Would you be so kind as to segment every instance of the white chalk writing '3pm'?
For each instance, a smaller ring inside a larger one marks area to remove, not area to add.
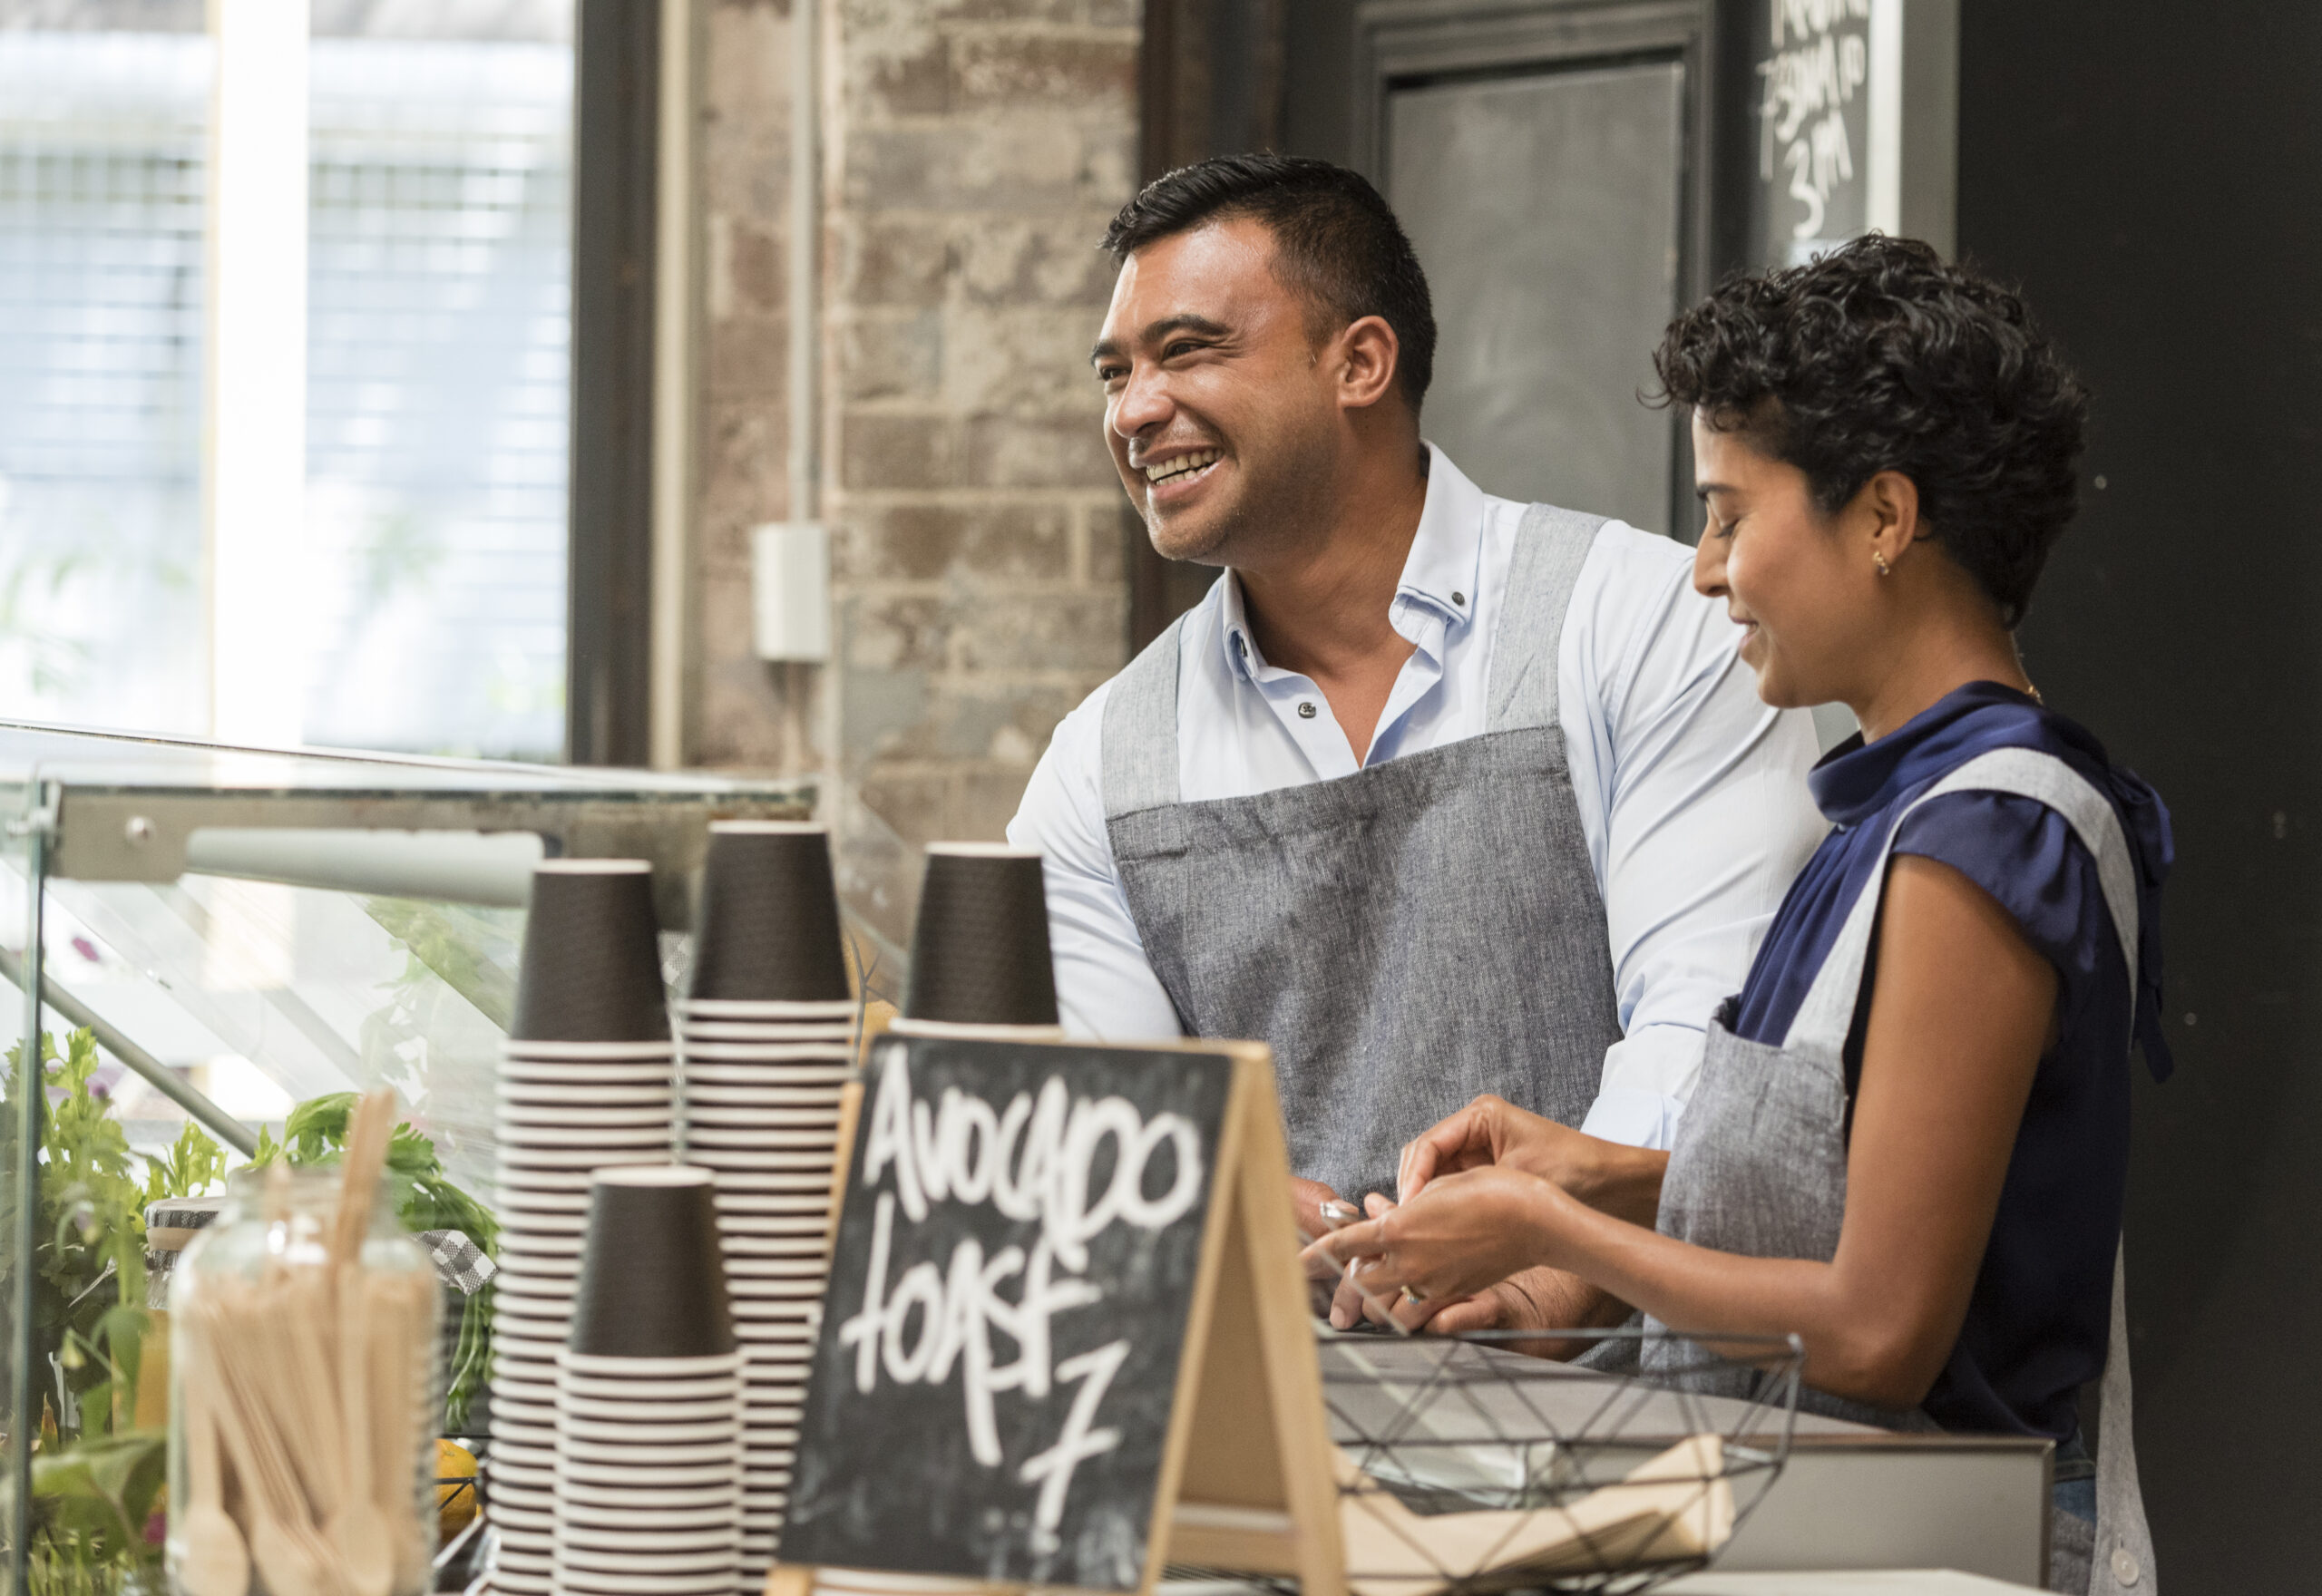
[[[1853,180],[1854,166],[1843,109],[1868,83],[1869,0],[1775,0],[1771,13],[1774,54],[1756,65],[1761,81],[1761,179],[1772,180],[1778,149],[1781,164],[1790,171],[1789,195],[1806,208],[1791,232],[1798,238],[1819,238],[1825,225],[1827,202],[1839,184]]]
[[[1097,1425],[1098,1406],[1131,1348],[1124,1338],[1054,1364],[1050,1322],[1058,1314],[1102,1301],[1102,1285],[1084,1278],[1088,1243],[1115,1223],[1154,1231],[1185,1216],[1201,1195],[1204,1175],[1199,1138],[1190,1120],[1168,1112],[1146,1119],[1125,1097],[1073,1100],[1060,1077],[1050,1077],[1036,1094],[1018,1092],[1003,1109],[950,1086],[934,1105],[912,1095],[905,1055],[896,1051],[883,1066],[858,1180],[867,1191],[892,1174],[894,1189],[877,1192],[863,1307],[840,1326],[839,1344],[854,1352],[856,1390],[872,1394],[882,1370],[895,1385],[941,1385],[959,1368],[971,1453],[984,1468],[1002,1467],[993,1397],[1010,1390],[1040,1401],[1060,1384],[1077,1387],[1055,1444],[1020,1465],[1018,1479],[1039,1489],[1033,1515],[1035,1550],[1053,1550],[1073,1472],[1080,1463],[1117,1447],[1120,1433]],[[910,1225],[926,1221],[934,1203],[990,1205],[1007,1219],[1040,1225],[1031,1250],[1010,1244],[988,1256],[973,1236],[957,1241],[946,1270],[929,1259],[911,1264],[889,1285],[897,1208]],[[1174,1154],[1174,1175],[1166,1193],[1146,1195],[1146,1170],[1165,1143]],[[1109,1140],[1114,1165],[1101,1192],[1089,1191],[1098,1153]],[[1016,1346],[1012,1362],[994,1361],[992,1331]],[[1021,1277],[1012,1302],[1001,1288]]]

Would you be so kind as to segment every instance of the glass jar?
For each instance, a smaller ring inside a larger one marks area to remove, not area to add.
[[[359,1241],[338,1242],[341,1177],[335,1167],[295,1172],[278,1164],[234,1175],[220,1218],[188,1247],[174,1271],[170,1297],[171,1435],[166,1563],[171,1590],[182,1596],[303,1596],[324,1590],[360,1596],[416,1596],[428,1589],[434,1535],[433,1478],[438,1413],[440,1286],[427,1251],[402,1230],[384,1189],[373,1198]]]

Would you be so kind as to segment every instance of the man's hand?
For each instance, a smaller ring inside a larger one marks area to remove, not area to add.
[[[1607,1328],[1622,1323],[1631,1312],[1630,1306],[1564,1271],[1536,1266],[1473,1295],[1430,1299],[1416,1305],[1400,1296],[1380,1299],[1345,1279],[1339,1282],[1329,1319],[1335,1328],[1348,1328],[1363,1320],[1412,1333],[1454,1336],[1479,1332]],[[1597,1346],[1596,1338],[1541,1337],[1493,1343],[1530,1356],[1564,1360],[1579,1357]]]
[[[1331,1231],[1349,1218],[1359,1216],[1360,1211],[1339,1196],[1333,1189],[1320,1182],[1293,1177],[1291,1182],[1293,1214],[1302,1246],[1307,1245]],[[1325,1205],[1333,1205],[1341,1213],[1335,1221],[1325,1216],[1322,1211]]]
[[[1357,1212],[1331,1188],[1322,1182],[1293,1177],[1291,1182],[1293,1216],[1302,1248],[1331,1231],[1336,1225],[1322,1212],[1324,1204],[1334,1204],[1350,1215]],[[1341,1271],[1329,1262],[1308,1256],[1304,1260],[1309,1289],[1310,1311],[1319,1316],[1329,1313],[1332,1294],[1341,1280]]]
[[[1504,1165],[1550,1182],[1597,1210],[1648,1227],[1654,1223],[1667,1154],[1595,1138],[1517,1107],[1495,1095],[1485,1094],[1405,1145],[1397,1179],[1400,1201],[1410,1202],[1437,1177],[1490,1165]]]
[[[1629,1306],[1568,1273],[1543,1267],[1525,1270],[1471,1297],[1444,1303],[1421,1328],[1428,1333],[1453,1335],[1479,1331],[1507,1331],[1603,1328],[1620,1324],[1630,1313]],[[1532,1356],[1563,1360],[1578,1357],[1598,1346],[1596,1338],[1543,1337],[1495,1343]]]

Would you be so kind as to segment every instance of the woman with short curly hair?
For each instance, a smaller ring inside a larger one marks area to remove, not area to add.
[[[1401,1202],[1317,1244],[1413,1316],[1541,1262],[1575,1272],[1646,1314],[1645,1367],[1677,1375],[1681,1360],[1666,1330],[1801,1336],[1809,1407],[1888,1426],[2046,1436],[2059,1444],[2053,1587],[2076,1591],[2153,1581],[2125,1422],[2102,1424],[2097,1461],[2083,1443],[2078,1388],[2102,1375],[2109,1406],[2128,1393],[2116,1265],[2126,1177],[2132,1041],[2159,1077],[2170,1068],[2159,1018],[2158,894],[2172,850],[2161,800],[2032,686],[2013,639],[2050,550],[2074,514],[2085,394],[2017,297],[1917,243],[1870,237],[1799,268],[1732,280],[1671,326],[1655,361],[1668,401],[1690,411],[1705,521],[1694,585],[1726,604],[1765,701],[1779,707],[1844,703],[1862,729],[1815,767],[1811,789],[1833,829],[1786,896],[1742,990],[1719,1017],[1664,1174],[1653,1229],[1585,1207],[1565,1189],[1591,1155],[1587,1138],[1488,1098],[1440,1124],[1405,1151]]]

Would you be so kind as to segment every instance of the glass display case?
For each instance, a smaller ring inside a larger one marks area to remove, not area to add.
[[[668,977],[682,982],[695,887],[713,818],[807,818],[816,799],[811,783],[301,751],[279,753],[0,722],[0,973],[20,999],[0,1007],[12,1060],[51,1056],[37,1092],[12,1062],[0,1148],[0,1312],[6,1326],[6,1542],[14,1590],[56,1592],[160,1587],[154,1539],[161,1451],[143,1265],[145,1206],[218,1187],[220,1165],[324,1152],[329,1119],[297,1106],[390,1085],[442,1165],[435,1179],[490,1209],[496,1061],[512,1005],[532,867],[545,855],[647,858],[654,866]],[[884,991],[901,968],[873,924],[848,917],[866,994]]]

